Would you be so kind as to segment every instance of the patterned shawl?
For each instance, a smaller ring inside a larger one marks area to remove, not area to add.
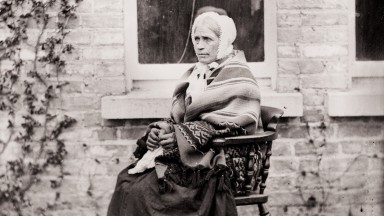
[[[187,71],[182,78],[182,82],[177,86],[174,93],[171,114],[172,119],[177,123],[199,120],[204,120],[211,124],[216,125],[223,122],[230,122],[235,123],[240,126],[246,128],[249,133],[252,133],[256,130],[260,112],[260,93],[257,83],[245,62],[245,58],[243,52],[237,51],[235,56],[226,63],[213,71],[211,76],[207,81],[209,85],[200,97],[195,100],[189,105],[185,105],[185,91],[189,84],[184,80],[192,73],[193,68]]]
[[[164,155],[156,158],[156,171],[159,178],[159,183],[160,191],[167,191],[172,190],[171,184],[167,183],[169,179],[179,185],[191,187],[196,187],[200,186],[213,175],[217,174],[221,176],[220,187],[224,187],[223,180],[224,171],[226,168],[225,158],[223,150],[215,150],[209,147],[209,141],[218,136],[231,135],[251,134],[255,132],[258,126],[260,110],[260,94],[258,86],[246,63],[244,55],[241,51],[236,51],[235,55],[225,63],[214,70],[207,81],[208,86],[201,96],[194,100],[188,105],[185,101],[186,90],[189,84],[186,80],[193,70],[192,68],[186,72],[182,78],[181,82],[176,88],[174,93],[171,114],[171,120],[174,124],[175,131],[178,147],[172,150],[164,152]],[[175,160],[179,162],[175,164]]]

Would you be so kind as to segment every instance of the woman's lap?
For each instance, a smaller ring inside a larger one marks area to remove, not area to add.
[[[138,215],[142,216],[159,215],[211,215],[210,213],[213,209],[213,206],[222,205],[224,209],[229,208],[230,214],[225,213],[222,215],[236,215],[236,209],[231,201],[230,194],[216,191],[216,177],[211,178],[204,186],[198,189],[192,189],[183,187],[173,184],[173,190],[170,192],[162,194],[159,193],[156,171],[151,169],[139,174],[131,175],[127,173],[128,167],[119,174],[114,194],[111,201],[108,212],[108,216],[130,216]]]

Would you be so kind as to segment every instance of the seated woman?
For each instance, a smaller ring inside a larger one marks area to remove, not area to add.
[[[150,124],[144,137],[138,140],[138,146],[134,154],[139,160],[148,150],[152,151],[160,146],[164,149],[155,156],[154,163],[145,165],[131,174],[127,172],[140,163],[131,164],[119,174],[116,187],[108,211],[108,216],[138,215],[142,216],[153,215],[175,216],[186,215],[226,215],[230,216],[237,215],[235,202],[230,188],[229,175],[223,150],[214,149],[210,147],[210,140],[218,136],[253,134],[257,128],[260,111],[260,95],[258,86],[246,63],[243,52],[234,50],[232,44],[236,37],[236,29],[233,20],[227,16],[212,12],[207,12],[198,16],[194,22],[191,33],[195,52],[199,61],[181,77],[181,81],[174,91],[170,119]]]

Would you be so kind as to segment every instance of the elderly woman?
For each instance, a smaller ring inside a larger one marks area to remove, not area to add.
[[[174,92],[170,119],[150,124],[144,137],[138,140],[138,146],[134,154],[138,158],[142,158],[147,151],[152,151],[160,146],[164,149],[155,159],[153,165],[137,171],[128,173],[137,163],[130,165],[119,174],[116,187],[108,211],[108,216],[138,215],[142,216],[151,215],[218,215],[237,215],[229,178],[229,170],[226,165],[225,156],[223,150],[211,148],[210,141],[213,137],[222,136],[248,134],[254,133],[258,126],[260,109],[260,96],[258,86],[248,67],[243,52],[234,50],[232,44],[236,37],[236,29],[233,20],[227,16],[212,12],[207,12],[198,16],[194,22],[191,35],[198,62],[184,74]]]

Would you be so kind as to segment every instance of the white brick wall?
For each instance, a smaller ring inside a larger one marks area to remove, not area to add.
[[[316,169],[319,162],[317,155],[325,151],[322,177],[336,178],[341,175],[333,170],[343,172],[346,164],[364,152],[353,165],[352,169],[329,189],[332,193],[323,213],[327,215],[348,215],[349,211],[357,215],[356,206],[364,209],[364,213],[375,215],[382,215],[383,190],[380,179],[383,172],[383,143],[384,129],[382,119],[366,117],[338,118],[344,116],[355,116],[384,115],[382,94],[354,92],[354,85],[364,89],[373,83],[380,84],[381,80],[372,83],[369,76],[352,82],[349,57],[350,53],[350,28],[348,4],[350,0],[276,0],[277,13],[275,14],[277,39],[276,44],[277,60],[276,92],[262,89],[262,104],[282,108],[288,118],[284,118],[279,127],[279,139],[274,142],[270,175],[267,185],[267,191],[271,194],[269,204],[273,215],[288,215],[315,214],[314,210],[307,208],[297,189],[303,176],[302,172]],[[120,170],[131,162],[131,156],[137,139],[151,120],[168,116],[170,103],[170,90],[164,88],[170,83],[157,81],[150,82],[134,81],[140,87],[126,96],[128,78],[134,71],[125,65],[127,35],[124,22],[123,7],[128,1],[118,0],[84,0],[79,8],[78,19],[70,24],[71,30],[67,40],[75,45],[74,53],[67,58],[66,72],[61,78],[71,83],[62,90],[62,98],[51,104],[52,108],[66,111],[78,120],[76,126],[59,137],[67,142],[68,158],[65,163],[65,170],[71,174],[66,177],[60,190],[63,194],[59,201],[59,208],[52,210],[52,215],[86,215],[95,214],[104,215],[114,187],[116,176]],[[33,208],[44,207],[55,199],[55,194],[50,192],[48,181],[44,180],[35,190]],[[321,201],[321,194],[316,192],[320,187],[318,179],[307,175],[304,194],[306,200],[311,195],[316,196],[317,201]],[[320,147],[322,140],[317,129],[322,121],[326,121],[325,145]],[[248,215],[257,213],[256,207],[239,208],[240,215]],[[0,139],[3,139],[6,123],[0,120]],[[163,91],[152,92],[147,89],[156,83]],[[87,195],[90,179],[93,184],[93,198]],[[33,52],[26,51],[22,56],[27,59],[33,59]],[[270,86],[271,79],[260,79],[266,86]],[[3,62],[0,66],[3,71],[10,63]],[[1,119],[8,115],[0,112]],[[307,130],[307,122],[311,135]]]

